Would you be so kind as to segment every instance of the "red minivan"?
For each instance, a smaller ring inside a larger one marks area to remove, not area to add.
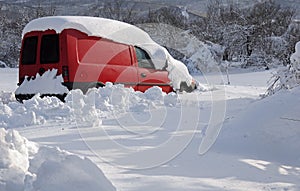
[[[169,92],[173,91],[170,80],[168,77],[168,72],[164,67],[160,70],[156,69],[148,53],[140,47],[116,42],[108,39],[102,38],[98,36],[91,36],[74,28],[66,28],[59,32],[52,29],[29,31],[23,35],[20,57],[19,70],[19,86],[25,79],[25,77],[32,78],[38,73],[41,75],[46,71],[50,69],[57,69],[59,76],[61,73],[64,81],[63,83],[69,90],[78,88],[85,92],[90,88],[103,86],[107,82],[112,82],[115,84],[124,84],[125,87],[131,87],[135,90],[144,91],[153,86],[160,86],[164,92]],[[31,98],[35,94],[16,94],[16,98],[20,101]]]
[[[168,73],[166,69],[156,70],[147,52],[141,48],[130,45],[118,43],[104,38],[89,36],[75,29],[66,29],[58,34],[53,30],[41,31],[36,31],[30,32],[24,35],[22,42],[21,54],[19,66],[19,84],[23,83],[25,76],[34,77],[38,72],[41,76],[46,70],[54,68],[58,70],[58,74],[62,74],[64,80],[63,84],[70,90],[79,88],[86,92],[88,88],[102,86],[107,82],[112,82],[116,84],[123,84],[127,87],[131,87],[142,92],[153,86],[160,86],[164,92],[169,92],[173,91],[168,77]],[[21,100],[31,95],[19,95],[15,96]]]

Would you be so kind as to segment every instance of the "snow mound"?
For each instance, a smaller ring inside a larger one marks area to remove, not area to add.
[[[0,191],[23,191],[24,189],[23,181],[28,168],[29,168],[29,156],[36,152],[37,148],[35,144],[20,136],[18,132],[13,130],[6,130],[0,127],[0,154],[1,152],[0,159]]]
[[[272,96],[267,97],[251,105],[234,118],[226,122],[220,135],[217,141],[219,143],[217,147],[224,152],[227,150],[247,156],[254,156],[269,161],[273,161],[283,163],[290,163],[294,165],[299,165],[300,159],[299,147],[300,143],[300,130],[299,126],[300,120],[300,108],[298,103],[300,103],[300,88],[297,87],[288,91],[280,91]]]
[[[29,171],[31,174],[26,175],[25,181],[26,191],[55,191],[59,190],[70,191],[83,191],[87,190],[92,191],[116,191],[115,187],[111,183],[105,176],[101,170],[89,159],[84,157],[84,158],[62,151],[57,148],[41,147],[39,151],[31,161]]]
[[[144,93],[135,91],[131,88],[125,88],[122,84],[114,85],[108,81],[104,87],[91,89],[84,95],[80,89],[70,91],[65,99],[66,103],[61,102],[57,97],[48,97],[40,98],[39,93],[30,100],[25,100],[23,104],[16,102],[16,101],[5,103],[0,102],[0,126],[7,128],[12,128],[44,124],[53,122],[69,122],[74,120],[84,126],[98,126],[102,124],[102,119],[117,117],[125,113],[132,112],[139,113],[148,112],[151,108],[164,107],[176,107],[179,103],[177,94],[173,93],[165,94],[160,87],[153,87],[149,89]],[[0,94],[0,100],[6,99],[6,94]]]
[[[178,95],[174,93],[170,93],[168,94],[164,93],[160,87],[154,87],[150,88],[144,93],[135,91],[131,88],[125,88],[122,84],[114,85],[109,82],[103,87],[98,89],[94,88],[89,90],[85,96],[80,90],[73,90],[67,95],[66,99],[66,103],[72,111],[72,114],[76,120],[77,123],[82,123],[81,125],[85,124],[87,125],[98,126],[102,123],[101,119],[113,118],[117,118],[123,114],[132,112],[135,113],[143,113],[148,111],[152,108],[165,107],[174,107],[179,104],[178,99]]]
[[[16,102],[9,102],[8,104],[4,104],[0,102],[0,126],[8,128],[8,127],[12,128],[43,124],[47,122],[47,120],[53,120],[55,121],[63,119],[65,116],[65,120],[70,120],[69,116],[71,116],[71,110],[69,106],[62,103],[58,98],[54,97],[50,97],[40,98],[38,94],[35,97],[29,100],[24,101],[24,104]]]
[[[192,82],[192,77],[189,73],[185,65],[181,62],[175,59],[169,54],[167,50],[152,40],[148,34],[139,28],[135,26],[122,22],[114,20],[109,19],[92,17],[64,16],[54,16],[50,17],[47,17],[36,19],[27,24],[24,29],[22,34],[23,36],[27,33],[33,31],[44,31],[49,29],[54,30],[58,33],[62,32],[65,29],[75,29],[85,33],[90,36],[97,36],[115,41],[121,43],[137,46],[143,49],[148,52],[157,70],[164,68],[166,63],[168,65],[167,69],[169,73],[169,78],[171,81],[174,89],[180,89],[180,82],[186,82],[189,86]]]
[[[0,103],[7,104],[10,102],[16,101],[15,100],[15,98],[14,93],[10,92],[0,91]]]
[[[28,168],[29,167],[29,163],[28,158],[31,153],[34,153],[37,148],[36,147],[33,143],[20,136],[18,132],[14,130],[11,130],[7,131],[1,127],[0,132],[0,148],[1,152],[0,165],[1,169],[15,168],[20,169],[20,170],[25,172]]]
[[[38,94],[36,93],[45,94],[61,94],[68,93],[68,89],[64,86],[62,84],[63,80],[62,75],[57,75],[57,69],[53,69],[45,72],[42,76],[37,73],[34,79],[27,80],[28,76],[25,76],[25,79],[21,85],[16,89],[15,94]]]
[[[52,191],[56,190],[75,191],[83,191],[87,190],[96,191],[112,191],[116,190],[109,180],[105,176],[101,170],[91,161],[87,158],[83,158],[61,150],[57,148],[52,148],[43,146],[41,147],[23,137],[15,130],[6,130],[2,128],[0,130],[0,149],[1,153],[0,158],[0,190],[3,191]]]

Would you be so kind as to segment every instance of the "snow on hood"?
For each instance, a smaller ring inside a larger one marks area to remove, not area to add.
[[[192,78],[187,69],[185,65],[181,62],[176,60],[170,55],[166,49],[154,42],[148,34],[139,28],[135,26],[122,22],[114,20],[102,18],[79,16],[52,16],[50,17],[45,17],[34,20],[27,24],[24,29],[22,34],[23,38],[25,34],[32,31],[44,31],[49,29],[54,30],[58,33],[62,32],[65,29],[75,29],[85,33],[90,36],[96,36],[108,39],[117,42],[137,46],[143,49],[148,52],[157,70],[158,69],[162,69],[167,62],[168,66],[167,69],[169,73],[169,78],[171,81],[174,89],[180,89],[180,83],[183,81],[187,82],[187,84],[191,84]]]

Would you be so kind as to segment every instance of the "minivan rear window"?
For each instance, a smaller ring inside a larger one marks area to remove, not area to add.
[[[32,36],[24,39],[23,49],[22,50],[22,54],[21,63],[24,65],[28,65],[35,64],[36,62],[37,46],[38,40],[38,36]]]
[[[57,34],[52,34],[50,35],[43,35],[42,38],[41,42],[40,59],[40,63],[43,64],[58,63],[59,61],[59,35]]]

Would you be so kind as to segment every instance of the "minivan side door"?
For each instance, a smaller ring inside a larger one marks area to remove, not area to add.
[[[143,92],[150,88],[154,86],[158,86],[162,88],[164,92],[169,92],[173,91],[172,87],[170,85],[170,81],[168,77],[168,71],[166,70],[159,70],[155,69],[155,67],[150,57],[146,51],[138,47],[135,47],[136,56],[138,64],[138,90]]]

